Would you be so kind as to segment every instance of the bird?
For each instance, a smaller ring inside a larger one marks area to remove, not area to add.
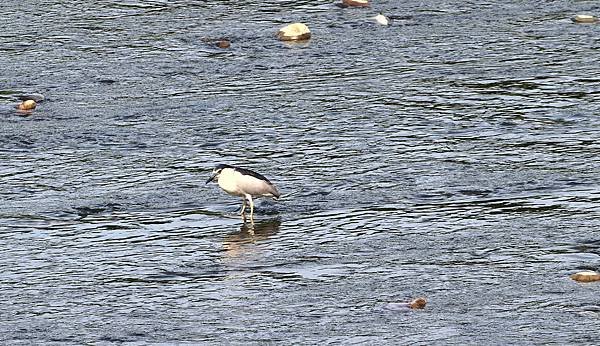
[[[389,22],[388,18],[381,13],[379,14],[373,18],[377,23],[381,25],[386,26],[390,23]]]
[[[246,218],[245,216],[246,202],[248,202],[250,207],[250,219],[253,223],[253,215],[254,207],[253,198],[266,197],[270,197],[275,200],[279,199],[280,194],[277,188],[267,178],[260,174],[245,168],[237,167],[226,164],[219,164],[213,169],[211,177],[205,182],[207,184],[216,179],[220,188],[230,195],[242,197],[243,203],[241,213],[242,218],[245,222]]]

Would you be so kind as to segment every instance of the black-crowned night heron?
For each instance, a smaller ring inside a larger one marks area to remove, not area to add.
[[[245,215],[246,201],[248,201],[250,208],[250,218],[253,222],[253,213],[254,207],[253,198],[264,197],[270,197],[274,199],[279,199],[280,195],[277,189],[267,178],[260,174],[250,170],[219,163],[214,169],[211,176],[206,183],[208,183],[216,179],[220,188],[231,195],[242,197],[243,203],[241,214],[245,221]]]

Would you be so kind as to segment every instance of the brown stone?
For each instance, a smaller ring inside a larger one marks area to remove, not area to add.
[[[368,7],[369,5],[369,1],[367,0],[342,0],[342,5],[350,7]]]
[[[35,101],[33,100],[27,100],[22,102],[17,106],[18,111],[19,110],[31,110],[35,109],[37,105]]]
[[[422,309],[425,307],[427,303],[426,299],[422,297],[419,297],[413,300],[409,303],[409,307],[412,309]]]
[[[580,272],[570,275],[570,279],[581,282],[587,282],[600,281],[600,273],[592,271],[582,271],[584,272]]]
[[[216,45],[217,45],[218,49],[219,48],[225,49],[230,47],[230,41],[225,39],[221,39],[223,40],[219,40]]]

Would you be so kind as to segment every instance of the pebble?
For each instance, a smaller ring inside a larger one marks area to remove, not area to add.
[[[230,47],[231,46],[231,42],[229,38],[225,37],[205,37],[201,38],[201,41],[215,47],[225,49]]]
[[[598,18],[594,16],[590,15],[576,15],[573,19],[574,22],[579,23],[594,23],[598,21]]]
[[[422,309],[425,307],[427,303],[426,299],[422,297],[419,297],[413,300],[409,303],[409,307],[412,309]]]
[[[580,272],[570,275],[570,278],[575,281],[582,282],[587,282],[600,281],[600,273],[592,271],[582,271],[584,272]]]
[[[387,26],[389,23],[389,19],[385,16],[382,14],[380,14],[374,17],[374,18],[377,23],[381,25]]]
[[[23,111],[27,111],[32,110],[36,108],[37,104],[34,100],[26,100],[17,105],[17,109]]]
[[[219,48],[225,49],[230,47],[230,41],[225,39],[222,39],[217,42],[216,46]]]
[[[309,28],[305,24],[301,23],[294,23],[280,29],[277,36],[280,40],[287,41],[308,40],[311,36]]]
[[[385,308],[390,310],[407,311],[410,309],[424,309],[427,303],[426,299],[422,297],[418,297],[407,303],[406,302],[398,303],[389,303],[385,305]]]
[[[367,0],[342,0],[342,5],[348,7],[368,7],[369,5],[369,1]]]

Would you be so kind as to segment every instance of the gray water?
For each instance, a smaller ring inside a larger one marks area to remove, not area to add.
[[[595,1],[484,1],[374,1],[370,9],[338,8],[333,1],[7,1],[0,4],[0,269],[0,344],[98,344],[598,344],[600,317],[600,283],[577,284],[568,275],[584,269],[600,270],[600,66],[600,25],[580,25],[569,20],[577,13],[600,14],[600,6]],[[276,184],[287,199],[257,202],[255,226],[236,217],[242,201],[204,183],[217,163],[235,164],[261,172]],[[275,40],[276,30],[293,21],[307,22],[314,36],[308,43],[288,44]],[[13,110],[22,95],[34,93],[45,98],[30,115]],[[421,295],[429,302],[424,310],[389,309],[387,304],[406,302]],[[393,18],[390,27],[380,27],[370,19],[380,11]],[[229,37],[229,49],[215,48],[213,38]]]

